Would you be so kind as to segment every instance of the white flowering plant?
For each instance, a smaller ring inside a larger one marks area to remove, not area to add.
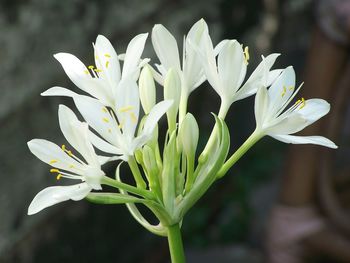
[[[32,215],[50,206],[68,200],[78,201],[83,199],[100,204],[125,204],[133,217],[145,228],[156,235],[167,237],[172,263],[185,262],[181,233],[181,225],[187,212],[217,180],[222,179],[229,169],[258,141],[266,135],[287,143],[302,144],[311,143],[333,148],[338,148],[332,141],[320,136],[291,136],[330,112],[330,105],[322,99],[299,99],[293,104],[293,100],[301,86],[295,90],[295,73],[292,67],[281,69],[271,69],[279,53],[266,56],[247,79],[246,75],[249,59],[248,47],[244,47],[236,40],[223,40],[214,47],[211,40],[207,24],[202,19],[195,23],[184,38],[181,63],[177,42],[171,33],[163,25],[155,25],[152,31],[152,44],[160,62],[153,67],[148,58],[141,58],[148,34],[139,34],[130,41],[125,54],[118,55],[107,38],[100,34],[93,45],[95,64],[87,67],[73,54],[59,53],[54,55],[70,79],[84,94],[79,94],[62,87],[52,87],[40,95],[47,96],[70,96],[84,120],[80,121],[72,110],[61,104],[58,108],[59,124],[66,141],[73,147],[59,146],[44,139],[34,139],[28,142],[29,150],[41,160],[51,166],[50,172],[56,174],[57,180],[64,179],[76,180],[70,185],[47,187],[35,196],[28,209],[28,214]],[[202,152],[197,156],[200,132],[195,116],[188,112],[187,107],[190,94],[206,80],[220,97],[221,105],[217,114],[212,114],[215,121],[211,134]],[[255,110],[256,128],[249,137],[234,153],[230,153],[230,133],[225,121],[227,113],[233,103],[255,94]],[[121,164],[128,164],[134,179],[134,185],[121,181],[120,169]],[[139,210],[139,204],[149,208],[160,222],[156,225],[149,223]],[[164,147],[159,146],[158,122],[164,114],[167,120],[167,130],[163,137]],[[108,177],[101,167],[108,162],[118,162],[114,178]],[[157,103],[156,94],[157,85],[163,90],[163,99]],[[104,191],[104,184],[115,191]],[[141,115],[140,104],[143,111]]]

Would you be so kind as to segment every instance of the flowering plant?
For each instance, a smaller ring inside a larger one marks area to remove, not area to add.
[[[152,31],[152,43],[160,62],[153,67],[149,64],[150,60],[141,58],[148,34],[139,34],[131,40],[125,53],[118,56],[108,39],[99,34],[94,45],[95,64],[87,67],[72,54],[59,53],[54,56],[60,63],[71,81],[86,94],[78,94],[62,87],[54,87],[42,93],[43,96],[67,96],[72,98],[84,121],[79,120],[71,109],[61,104],[58,110],[60,128],[67,141],[79,154],[75,153],[64,145],[60,147],[53,143],[42,139],[34,139],[28,142],[29,149],[37,157],[51,166],[50,172],[57,174],[57,180],[64,178],[79,182],[68,186],[55,186],[46,188],[35,196],[28,209],[28,214],[34,214],[50,206],[70,199],[75,201],[83,199],[100,204],[125,204],[134,218],[150,232],[168,238],[172,262],[185,262],[180,227],[186,213],[205,193],[214,182],[222,178],[247,150],[265,135],[287,143],[311,143],[333,148],[337,147],[332,141],[320,136],[291,136],[328,113],[330,105],[322,99],[298,100],[288,107],[300,88],[295,90],[295,74],[292,67],[270,70],[279,54],[262,57],[262,61],[245,81],[250,52],[235,40],[224,40],[213,47],[206,22],[202,19],[194,24],[184,39],[181,64],[176,40],[163,25],[155,25]],[[204,149],[197,158],[197,146],[200,134],[196,118],[186,110],[190,93],[200,86],[206,79],[219,96],[222,102],[218,114],[214,114],[215,124]],[[230,136],[225,117],[232,103],[255,94],[256,129],[246,141],[233,153],[229,155]],[[164,114],[167,119],[167,129],[163,150],[159,145],[158,122]],[[120,166],[127,162],[136,184],[128,184],[121,181]],[[149,224],[136,205],[144,205],[152,211],[159,221],[157,225]],[[119,162],[114,178],[106,176],[102,169],[103,164],[113,161]],[[163,100],[156,104],[156,81],[163,89]],[[116,192],[104,192],[103,185],[112,186]],[[145,114],[140,116],[140,103]],[[124,64],[121,70],[120,61]]]

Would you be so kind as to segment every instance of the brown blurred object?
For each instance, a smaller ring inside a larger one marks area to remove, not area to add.
[[[350,214],[346,210],[349,206],[349,200],[344,204],[341,199],[345,199],[349,195],[350,185],[340,191],[336,180],[349,180],[349,173],[343,171],[343,176],[338,176],[335,168],[338,164],[335,159],[336,151],[312,145],[299,145],[290,147],[286,165],[280,199],[282,210],[277,206],[274,211],[270,222],[268,242],[268,250],[269,262],[273,263],[277,262],[292,263],[304,262],[305,255],[311,253],[331,258],[340,262],[350,262],[350,235],[345,235],[350,233]],[[302,95],[308,98],[315,97],[325,99],[330,102],[333,107],[328,117],[307,129],[302,133],[310,135],[325,135],[337,143],[341,143],[339,134],[344,128],[344,114],[348,101],[350,89],[350,66],[346,64],[349,57],[347,47],[334,41],[318,28],[314,30],[312,42],[307,59],[305,74],[305,85]],[[304,228],[305,232],[288,240],[288,233],[294,233]],[[298,209],[300,218],[292,218]],[[311,230],[307,232],[307,226],[312,226]],[[281,229],[276,233],[276,228]]]

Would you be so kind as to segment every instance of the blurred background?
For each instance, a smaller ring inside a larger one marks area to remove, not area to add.
[[[64,142],[58,126],[57,109],[60,102],[73,107],[71,100],[65,98],[41,97],[40,93],[53,86],[62,86],[77,90],[52,55],[58,52],[68,52],[76,55],[87,65],[92,64],[93,54],[92,44],[99,33],[110,39],[118,53],[124,53],[128,42],[136,34],[151,31],[154,24],[161,23],[171,31],[180,43],[194,22],[201,18],[207,21],[214,44],[224,38],[236,38],[250,49],[249,73],[261,60],[260,56],[276,52],[281,54],[275,69],[293,65],[297,72],[297,83],[305,80],[304,95],[310,97],[320,97],[331,102],[333,108],[328,118],[305,133],[309,135],[324,135],[334,140],[341,147],[336,151],[314,146],[291,147],[266,137],[247,153],[222,181],[218,181],[203,198],[187,215],[183,223],[183,235],[188,262],[240,262],[244,263],[275,262],[350,262],[349,247],[350,219],[348,208],[350,203],[349,142],[350,131],[348,98],[350,83],[350,72],[348,64],[349,1],[339,0],[322,1],[300,0],[130,0],[126,1],[90,0],[0,0],[0,215],[0,262],[8,263],[73,262],[91,262],[162,263],[168,262],[167,241],[144,230],[129,214],[125,206],[96,206],[85,201],[62,203],[33,216],[26,216],[27,208],[34,195],[45,187],[57,184],[56,179],[48,173],[48,167],[30,154],[26,142],[33,138],[44,138],[60,144]],[[202,135],[200,143],[202,148],[214,124],[209,111],[218,112],[219,98],[205,83],[191,95],[189,109],[198,119]],[[234,104],[227,119],[231,132],[232,152],[253,132],[255,123],[253,109],[254,97]],[[144,56],[152,58],[153,63],[158,62],[152,49],[149,37]],[[107,166],[106,171],[112,173],[114,168]]]

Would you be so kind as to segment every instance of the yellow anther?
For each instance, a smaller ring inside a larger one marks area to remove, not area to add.
[[[96,54],[95,59],[99,59],[99,58]]]
[[[91,65],[87,67],[92,70],[95,68],[93,67],[95,66]]]
[[[72,152],[69,150],[70,151],[66,151],[69,156],[73,156]]]
[[[51,160],[50,160],[49,164],[53,164],[59,162],[57,160],[53,159]]]
[[[109,119],[104,117],[105,118],[102,118],[103,121],[107,123],[109,123]]]
[[[89,74],[90,74],[88,70],[84,70],[84,73],[88,75]]]
[[[61,149],[64,151],[66,151],[66,146],[63,144],[62,143]]]
[[[249,48],[247,45],[244,50],[244,56],[245,58],[244,59],[246,64],[248,64],[248,62],[250,58],[249,52]]]
[[[69,168],[75,168],[75,166],[71,164],[70,166],[69,164]]]
[[[50,172],[53,173],[58,173],[61,172],[57,169],[50,169]]]
[[[102,111],[105,113],[109,112],[108,111],[106,107],[102,107]]]
[[[102,72],[102,70],[97,68],[93,70],[98,73],[101,72]]]
[[[283,88],[283,90],[281,94],[281,95],[283,98],[286,93],[287,89],[284,85]]]
[[[293,91],[295,87],[294,86],[290,86],[287,88],[291,91]]]
[[[108,58],[112,57],[111,56],[109,53],[105,53],[104,56]]]
[[[137,123],[137,118],[134,112],[131,112],[130,115],[131,119],[133,123]]]
[[[119,111],[122,112],[127,112],[134,109],[134,107],[132,106],[127,106],[120,108]]]
[[[306,103],[304,98],[301,98],[301,104],[300,109],[304,108]]]
[[[60,179],[62,176],[62,174],[58,174],[56,177],[56,180],[60,180]]]
[[[108,68],[109,64],[109,61],[106,61],[105,67]]]

